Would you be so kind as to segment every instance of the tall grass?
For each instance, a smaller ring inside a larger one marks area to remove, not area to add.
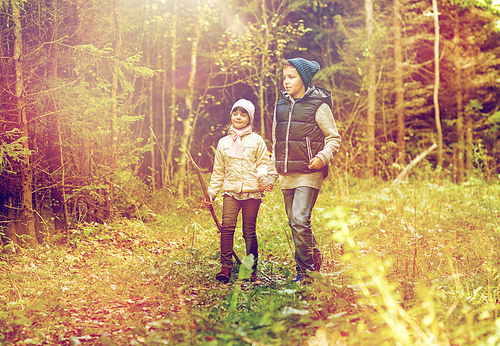
[[[210,215],[204,208],[200,198],[188,203],[179,203],[167,213],[152,215],[154,222],[148,224],[135,220],[118,220],[110,225],[81,225],[72,232],[70,247],[49,243],[40,248],[15,254],[4,251],[0,258],[0,269],[4,279],[0,282],[0,339],[3,344],[52,342],[133,345],[496,345],[500,342],[499,279],[500,184],[496,181],[487,183],[479,179],[472,179],[460,186],[416,176],[413,182],[396,187],[380,180],[360,180],[350,177],[331,177],[321,190],[312,220],[314,232],[324,255],[324,267],[311,285],[299,286],[291,281],[295,275],[294,249],[279,187],[267,195],[262,204],[258,220],[260,286],[252,286],[238,279],[238,265],[229,285],[221,285],[213,278],[219,269],[219,238]],[[235,238],[235,250],[242,260],[246,252],[239,224]],[[215,210],[220,216],[221,206],[216,200]]]
[[[356,339],[350,339],[355,344],[385,340],[388,344],[415,345],[497,345],[500,336],[498,313],[499,278],[498,273],[499,253],[500,187],[499,183],[487,184],[478,180],[471,180],[461,186],[448,184],[439,185],[423,181],[406,186],[394,187],[378,182],[376,186],[366,182],[358,186],[351,186],[349,199],[339,203],[340,207],[327,209],[323,214],[327,220],[324,235],[331,234],[331,243],[345,243],[346,253],[338,258],[339,266],[352,284],[358,287],[360,303],[377,314],[363,314],[363,325],[376,325],[371,333],[356,333]],[[335,194],[325,196],[335,200]]]

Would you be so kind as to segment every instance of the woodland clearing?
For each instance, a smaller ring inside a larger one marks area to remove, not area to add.
[[[313,216],[313,226],[324,255],[324,268],[311,285],[299,286],[291,281],[295,275],[291,239],[286,222],[280,189],[276,189],[264,199],[258,219],[260,284],[254,286],[239,278],[237,267],[229,284],[220,284],[213,278],[218,270],[218,235],[210,214],[203,206],[201,196],[191,203],[181,203],[167,215],[155,215],[155,222],[121,219],[109,224],[79,224],[72,228],[68,244],[47,240],[43,245],[29,249],[4,246],[0,260],[0,343],[4,345],[31,345],[50,344],[73,345],[368,345],[497,345],[500,341],[498,254],[500,223],[500,184],[472,178],[461,186],[417,178],[412,182],[395,187],[380,180],[330,179],[321,191]],[[238,271],[244,276],[248,265],[240,230],[236,229],[235,252],[244,260]],[[220,214],[220,205],[215,202],[215,210]]]

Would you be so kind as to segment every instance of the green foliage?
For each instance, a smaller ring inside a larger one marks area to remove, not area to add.
[[[272,86],[275,82],[276,61],[281,58],[286,47],[295,39],[304,35],[309,29],[305,27],[304,22],[300,20],[292,24],[285,24],[284,19],[287,13],[300,9],[304,5],[303,1],[284,2],[277,12],[272,12],[270,8],[264,13],[258,8],[249,11],[253,17],[250,21],[245,21],[240,16],[236,16],[234,21],[219,40],[219,47],[215,55],[215,64],[218,68],[220,74],[227,75],[232,75],[238,78],[238,82],[241,82],[253,88],[255,96],[259,94],[258,89],[260,84],[266,89],[272,90]]]
[[[220,284],[213,278],[218,270],[219,240],[209,212],[201,209],[201,198],[161,217],[157,215],[154,223],[146,224],[140,221],[119,220],[109,225],[83,223],[71,230],[69,247],[48,242],[46,246],[14,253],[5,251],[0,255],[0,271],[5,279],[0,281],[0,341],[9,344],[33,344],[89,341],[105,344],[144,345],[174,344],[179,345],[302,345],[332,344],[353,345],[393,344],[410,345],[495,345],[500,339],[500,312],[496,303],[498,299],[500,230],[497,223],[500,201],[500,183],[475,179],[462,186],[430,182],[422,173],[414,183],[396,188],[379,180],[361,180],[354,177],[339,180],[334,176],[324,183],[313,216],[313,228],[324,257],[323,271],[309,286],[299,286],[295,282],[293,251],[286,238],[290,237],[279,189],[269,193],[263,201],[258,219],[260,284],[252,285],[242,279],[250,274],[253,262],[252,256],[242,257],[242,264],[233,268],[234,274],[229,284]],[[246,251],[238,225],[234,250],[240,255]]]
[[[496,128],[497,130],[498,128],[498,124],[500,124],[500,112],[496,112],[492,114],[488,117],[488,123],[497,125]]]
[[[0,174],[4,171],[8,173],[17,173],[12,170],[11,160],[19,162],[26,155],[30,155],[31,151],[23,146],[23,142],[28,138],[21,137],[19,129],[14,129],[1,134],[0,135]]]

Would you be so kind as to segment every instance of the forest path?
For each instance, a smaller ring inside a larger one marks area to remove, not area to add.
[[[3,285],[11,297],[5,301],[16,301],[20,309],[8,312],[5,320],[11,323],[3,332],[13,345],[20,341],[24,344],[111,345],[129,344],[132,339],[140,340],[153,322],[177,318],[188,305],[196,305],[200,290],[216,288],[208,282],[205,288],[191,286],[176,276],[176,266],[185,268],[187,264],[178,262],[176,258],[182,257],[182,252],[189,251],[193,240],[179,233],[154,233],[145,227],[133,227],[128,223],[110,226],[89,224],[72,231],[70,245],[45,244],[35,249],[20,249],[0,263],[0,276],[7,278]]]

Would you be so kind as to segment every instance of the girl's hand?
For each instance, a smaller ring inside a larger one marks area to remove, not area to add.
[[[320,169],[324,167],[323,161],[319,158],[318,157],[314,157],[314,158],[310,160],[308,167],[308,168],[312,170],[316,170]]]
[[[264,184],[258,183],[259,191],[272,191],[272,190],[274,186],[275,185],[271,184],[266,186],[262,185]]]
[[[210,200],[205,200],[205,204],[208,208],[211,204],[212,205],[213,200],[210,196],[209,199]]]
[[[267,186],[264,188],[264,191],[272,191],[274,186],[275,185],[271,184]]]

